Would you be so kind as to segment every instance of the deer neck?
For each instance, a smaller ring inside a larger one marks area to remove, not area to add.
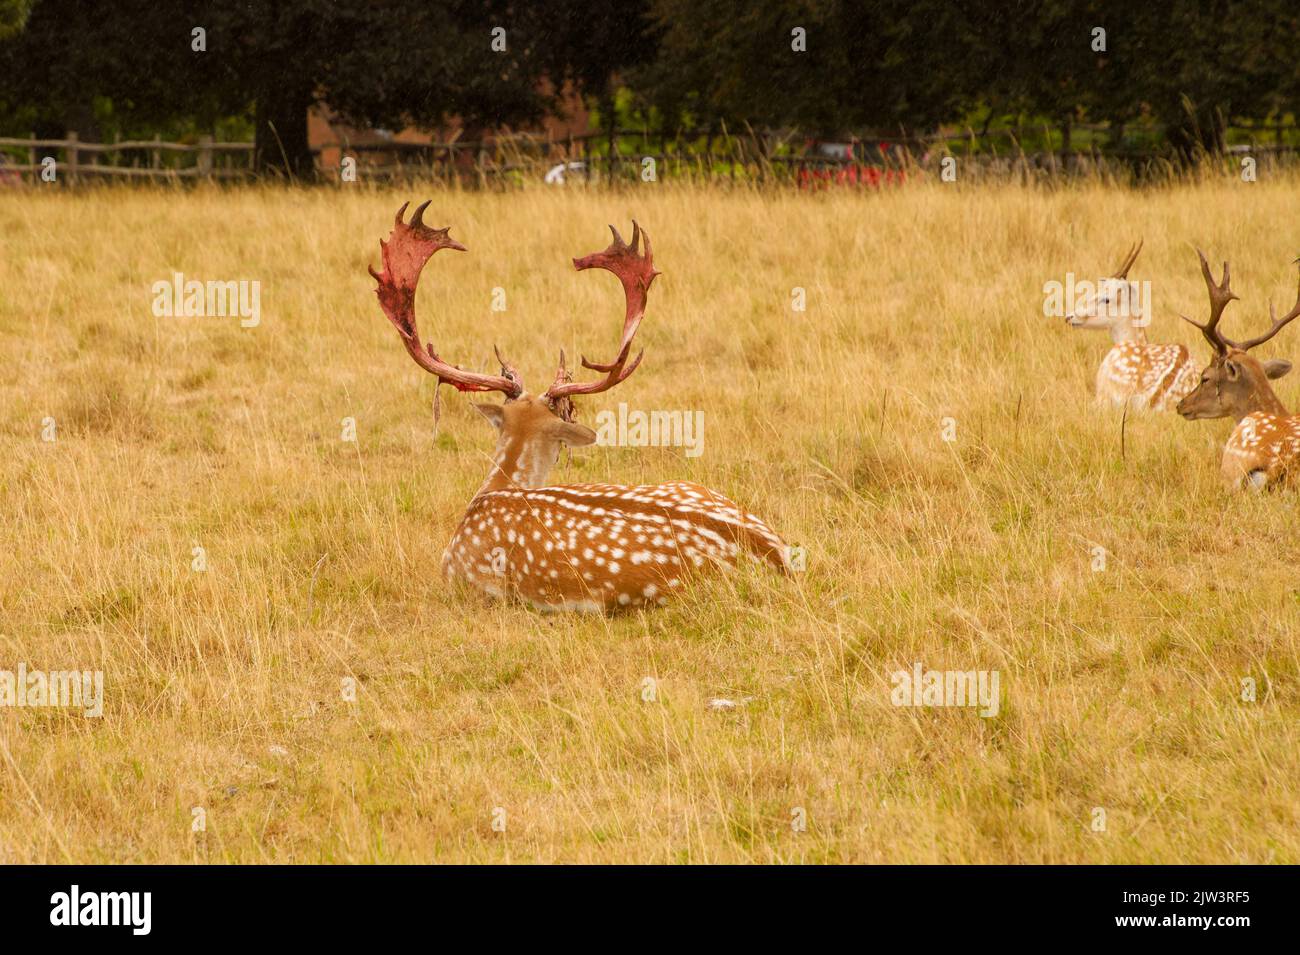
[[[1147,344],[1145,329],[1128,322],[1116,322],[1110,329],[1113,345],[1117,346],[1125,343],[1140,344]]]
[[[550,472],[558,455],[558,448],[551,443],[530,434],[511,434],[501,433],[493,458],[493,465],[485,481],[474,497],[500,490],[543,487],[547,484]]]
[[[1251,389],[1246,399],[1233,409],[1234,420],[1238,423],[1247,416],[1255,413],[1269,414],[1281,417],[1288,417],[1290,413],[1277,397],[1266,380],[1261,378],[1253,381]]]

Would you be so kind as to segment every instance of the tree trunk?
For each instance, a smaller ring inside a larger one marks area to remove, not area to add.
[[[33,134],[37,139],[46,140],[61,140],[65,138],[67,132],[71,127],[63,120],[59,119],[53,120],[46,118],[42,118],[33,123]],[[40,147],[36,152],[37,162],[41,162],[48,158],[54,158],[57,162],[60,158],[59,149],[54,147]]]
[[[257,172],[284,175],[291,179],[310,180],[315,178],[314,163],[308,140],[308,113],[312,100],[310,92],[281,89],[266,91],[258,97],[256,106],[254,167]]]
[[[79,141],[97,143],[101,140],[100,127],[95,117],[93,108],[89,101],[78,104],[69,110],[66,124],[65,131],[77,131]],[[78,156],[68,158],[74,160],[77,164],[94,162],[96,154],[78,151]]]
[[[602,105],[606,115],[608,162],[608,182],[612,184],[615,180],[615,157],[617,146],[616,134],[617,124],[615,101],[612,86],[602,99]]]

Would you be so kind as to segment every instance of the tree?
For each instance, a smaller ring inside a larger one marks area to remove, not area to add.
[[[404,125],[435,126],[455,115],[468,125],[478,123],[494,126],[537,117],[547,101],[539,89],[540,64],[535,50],[513,33],[509,4],[493,2],[393,0],[379,7],[368,4],[338,4],[330,0],[284,0],[245,8],[232,6],[214,13],[213,50],[230,64],[224,85],[228,98],[251,98],[256,117],[256,150],[260,165],[304,176],[312,167],[305,134],[308,108],[321,103],[356,125],[400,128]]]
[[[659,32],[651,21],[649,6],[644,0],[552,0],[529,5],[528,33],[542,53],[542,64],[546,74],[558,85],[567,79],[579,91],[599,101],[602,115],[612,130],[615,122],[614,97],[615,83],[620,74],[652,61],[656,55]]]
[[[1296,0],[1205,0],[1197,4],[1136,4],[1105,0],[1020,0],[964,5],[945,0],[534,0],[384,0],[352,4],[328,0],[263,0],[234,4],[195,0],[119,0],[101,13],[83,0],[0,0],[0,128],[57,137],[72,127],[90,140],[97,120],[111,119],[122,131],[141,132],[178,121],[207,129],[226,116],[246,117],[253,123],[258,167],[302,177],[313,171],[306,126],[309,108],[324,104],[355,126],[433,127],[457,116],[467,127],[512,125],[540,116],[566,80],[602,103],[602,114],[611,117],[614,85],[621,81],[668,123],[792,126],[827,137],[865,128],[887,131],[926,129],[961,118],[979,105],[1044,117],[1067,133],[1076,119],[1112,122],[1114,130],[1141,115],[1158,118],[1173,149],[1185,157],[1223,148],[1227,123],[1298,111],[1300,64],[1294,54],[1300,23]]]
[[[35,127],[88,129],[96,97],[111,100],[115,112],[138,124],[185,117],[209,124],[221,115],[248,114],[255,120],[256,166],[303,178],[314,168],[306,136],[309,108],[322,103],[358,126],[436,125],[455,115],[467,123],[506,124],[539,116],[547,101],[539,85],[543,59],[538,47],[510,34],[512,23],[525,21],[512,15],[510,4],[498,2],[391,0],[383,4],[339,4],[329,0],[273,0],[250,4],[211,4],[172,0],[120,0],[110,16],[88,17],[78,0],[37,0],[26,32],[0,44],[0,71],[16,79],[0,109],[12,118],[25,113]],[[506,30],[494,48],[494,27]]]
[[[0,41],[0,74],[7,78],[0,96],[0,124],[16,131],[35,130],[41,137],[56,138],[73,128],[87,140],[96,139],[97,119],[107,104],[139,127],[183,116],[206,121],[216,117],[224,105],[190,62],[189,17],[169,1],[118,0],[111,15],[89,15],[85,5],[74,0],[37,0],[30,4],[30,16],[23,31]]]
[[[0,40],[16,34],[23,29],[29,16],[33,0],[0,0]]]
[[[719,121],[793,126],[830,135],[863,125],[886,128],[930,126],[953,115],[975,89],[965,81],[967,15],[958,5],[930,0],[882,0],[868,5],[844,0],[782,0],[757,5],[745,0],[654,0],[654,20],[661,37],[656,61],[636,73],[634,82],[645,98],[671,117],[690,113],[696,122],[712,125]]]

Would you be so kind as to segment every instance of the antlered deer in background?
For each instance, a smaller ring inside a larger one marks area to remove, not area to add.
[[[1114,275],[1100,282],[1095,293],[1064,318],[1074,328],[1110,331],[1113,346],[1101,363],[1096,376],[1096,401],[1100,404],[1129,405],[1137,409],[1168,410],[1195,387],[1198,369],[1187,348],[1179,344],[1152,344],[1147,342],[1144,325],[1150,317],[1140,314],[1135,304],[1139,301],[1139,285],[1126,279],[1142,247],[1140,241],[1129,253]]]
[[[645,309],[648,289],[656,276],[649,237],[635,223],[630,247],[612,226],[613,242],[606,250],[574,260],[575,269],[603,268],[616,274],[625,289],[626,312],[618,355],[608,364],[582,360],[582,366],[603,376],[590,382],[573,382],[562,351],[553,384],[541,395],[527,394],[518,371],[497,353],[501,375],[478,374],[447,363],[419,339],[414,308],[416,285],[425,263],[438,249],[466,250],[448,236],[448,229],[431,229],[421,222],[427,201],[404,223],[406,204],[398,211],[390,240],[381,243],[384,272],[373,271],[380,303],[416,364],[461,391],[501,391],[505,403],[475,405],[499,433],[492,469],[473,499],[445,551],[442,564],[447,579],[463,579],[491,596],[518,595],[540,609],[597,611],[661,603],[693,573],[735,563],[742,552],[764,560],[785,573],[791,569],[784,543],[765,523],[715,491],[684,481],[644,486],[598,484],[547,486],[548,475],[563,447],[592,445],[597,434],[574,420],[573,396],[602,393],[625,381],[640,364],[644,351],[629,361],[631,347]]]
[[[1210,301],[1210,317],[1204,325],[1182,315],[1185,320],[1199,328],[1214,352],[1211,362],[1202,372],[1197,388],[1180,402],[1177,410],[1186,420],[1232,417],[1237,423],[1226,444],[1221,466],[1222,477],[1232,490],[1247,484],[1259,490],[1295,477],[1293,466],[1300,453],[1300,416],[1292,416],[1275,395],[1268,381],[1289,373],[1292,363],[1282,359],[1258,360],[1247,351],[1273,338],[1284,326],[1300,315],[1300,287],[1294,308],[1279,319],[1270,303],[1271,328],[1265,334],[1240,343],[1227,338],[1217,328],[1227,303],[1238,297],[1230,290],[1229,264],[1224,262],[1222,282],[1216,284],[1204,253],[1197,250]]]

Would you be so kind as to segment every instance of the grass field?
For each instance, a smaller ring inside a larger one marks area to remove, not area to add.
[[[640,336],[646,363],[622,388],[579,404],[580,421],[614,406],[705,411],[705,453],[688,459],[679,448],[587,448],[560,463],[555,482],[697,480],[739,500],[807,551],[807,571],[787,581],[754,567],[701,585],[668,609],[610,617],[545,616],[447,587],[438,576],[440,552],[487,467],[493,436],[462,395],[443,389],[440,433],[433,433],[432,380],[412,364],[377,306],[367,271],[401,201],[426,198],[415,186],[401,191],[26,191],[0,195],[0,669],[103,669],[103,718],[64,709],[0,708],[0,862],[1300,862],[1300,550],[1295,493],[1229,497],[1218,485],[1219,451],[1230,424],[1130,415],[1121,452],[1121,414],[1091,405],[1092,378],[1109,342],[1042,316],[1044,281],[1106,273],[1139,235],[1147,245],[1130,277],[1154,283],[1153,337],[1207,349],[1175,313],[1205,314],[1193,243],[1234,266],[1228,333],[1266,327],[1268,301],[1291,303],[1300,190],[1293,181],[1172,186],[1152,191],[919,185],[881,195],[732,192],[653,185],[626,192],[435,193],[428,217],[472,250],[435,256],[420,287],[421,330],[449,359],[485,370],[495,341],[537,390],[550,381],[556,350],[611,352],[624,307],[613,277],[570,267],[635,216],[653,235],[659,279]],[[155,318],[151,285],[180,271],[188,278],[261,282],[261,325],[244,329],[236,318]],[[890,673],[920,662],[927,668],[1000,672],[1001,712],[892,706]],[[1260,351],[1297,357],[1300,337],[1292,331]],[[1277,391],[1293,409],[1300,394],[1294,374]],[[791,310],[794,288],[806,289],[807,311]]]

